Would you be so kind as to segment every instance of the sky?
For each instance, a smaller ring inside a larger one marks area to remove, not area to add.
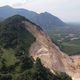
[[[64,21],[65,22],[79,22],[80,24],[80,0],[0,0],[0,6],[9,5],[15,8],[23,8],[33,11],[38,12],[36,13],[48,12],[58,17]]]

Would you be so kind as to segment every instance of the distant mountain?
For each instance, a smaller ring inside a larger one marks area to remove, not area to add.
[[[14,15],[18,13],[17,12],[14,8],[12,8],[9,6],[2,6],[4,7],[0,7],[0,17],[6,18]]]
[[[46,28],[49,29],[53,27],[60,26],[65,26],[66,24],[61,20],[55,16],[47,12],[43,12],[45,13],[40,13],[36,18],[36,20],[34,20],[36,24],[37,22],[38,24],[38,25],[42,26],[45,30]]]
[[[0,16],[0,21],[3,21],[5,19],[1,17]]]
[[[18,14],[25,17],[35,23],[40,26],[42,26],[42,28],[46,28],[44,29],[49,28],[55,26],[63,26],[66,24],[64,22],[55,16],[47,12],[38,14],[38,13],[24,9],[16,9],[9,6],[2,6],[4,7],[0,7],[0,16],[4,18],[4,19],[14,15]]]

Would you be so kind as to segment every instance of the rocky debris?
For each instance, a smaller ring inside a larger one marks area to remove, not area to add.
[[[30,56],[32,56],[35,60],[38,56],[40,58],[44,66],[48,68],[52,71],[56,70],[57,71],[65,72],[73,78],[73,80],[80,80],[80,58],[79,54],[78,56],[69,56],[61,51],[57,46],[53,43],[52,42],[48,35],[44,33],[45,32],[41,29],[37,27],[40,27],[36,25],[27,21],[23,21],[22,23],[24,23],[25,28],[30,32],[31,32],[36,39],[36,42],[33,43],[30,49]]]

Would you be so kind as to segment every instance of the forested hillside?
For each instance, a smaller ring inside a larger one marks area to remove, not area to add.
[[[38,57],[36,61],[31,57],[29,55],[29,49],[32,43],[36,40],[34,36],[25,29],[22,23],[23,20],[27,20],[28,22],[28,20],[21,16],[17,15],[12,17],[11,17],[0,23],[0,80],[71,80],[71,78],[67,75],[64,73],[56,73],[56,75],[55,75],[48,69],[43,66],[39,58]]]

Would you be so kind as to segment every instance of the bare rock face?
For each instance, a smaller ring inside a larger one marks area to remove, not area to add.
[[[44,31],[38,26],[28,21],[23,21],[24,24],[26,29],[33,34],[33,35],[36,39],[36,42],[33,43],[30,49],[30,56],[32,56],[35,60],[38,56],[40,58],[43,65],[48,68],[53,72],[54,72],[54,70],[62,72],[65,72],[73,78],[73,80],[80,80],[80,56],[69,56],[64,53],[61,51],[60,50],[57,46],[53,43],[52,42],[48,35],[44,33]]]

